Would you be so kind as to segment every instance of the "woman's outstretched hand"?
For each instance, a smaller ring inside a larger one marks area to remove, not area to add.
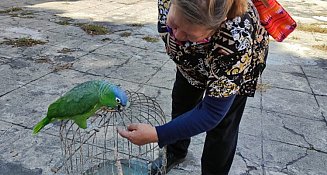
[[[135,124],[130,124],[127,128],[127,130],[122,129],[118,129],[118,133],[123,137],[127,139],[134,144],[138,145],[140,146],[145,144],[150,143],[158,142],[158,138],[157,133],[155,127],[152,126],[148,124],[138,123],[133,123]]]

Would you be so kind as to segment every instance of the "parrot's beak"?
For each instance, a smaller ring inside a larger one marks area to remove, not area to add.
[[[116,110],[117,108],[118,113],[119,112],[123,111],[124,107],[122,105],[118,104]]]
[[[122,112],[122,107],[119,103],[116,107],[116,111],[120,112],[121,110]]]
[[[117,109],[118,112],[120,112],[129,107],[130,106],[130,102],[128,100],[126,104],[127,105],[118,104],[116,109]]]

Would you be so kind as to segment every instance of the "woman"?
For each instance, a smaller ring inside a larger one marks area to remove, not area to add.
[[[155,127],[145,124],[131,124],[127,130],[119,130],[120,134],[135,144],[140,145],[157,141],[160,147],[167,145],[167,171],[185,159],[190,141],[190,137],[207,131],[201,162],[202,174],[228,174],[236,149],[239,125],[248,96],[254,96],[258,78],[265,66],[265,62],[268,51],[268,35],[265,29],[261,26],[257,12],[252,2],[245,0],[172,0],[158,0],[159,14],[158,29],[166,45],[167,53],[176,64],[177,68],[176,78],[172,93],[172,120],[164,125]],[[156,172],[156,166],[160,167],[160,158],[153,163],[153,171]]]

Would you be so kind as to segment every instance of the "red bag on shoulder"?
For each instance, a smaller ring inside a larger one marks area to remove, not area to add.
[[[293,18],[289,15],[285,9],[275,0],[252,0],[260,16],[260,20],[262,25],[264,26],[267,31],[276,41],[281,42],[292,32],[294,31],[297,25]]]

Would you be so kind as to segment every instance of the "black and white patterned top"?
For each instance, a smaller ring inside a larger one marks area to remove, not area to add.
[[[187,80],[194,86],[206,90],[206,95],[213,97],[226,97],[235,94],[250,96],[254,96],[255,91],[258,78],[265,67],[265,63],[268,50],[269,37],[265,29],[260,23],[259,16],[252,2],[249,2],[248,10],[244,15],[230,20],[226,20],[221,26],[220,30],[215,32],[211,37],[209,42],[204,43],[184,42],[180,42],[175,39],[168,30],[166,24],[167,16],[170,4],[170,0],[158,0],[159,19],[158,24],[158,30],[165,43],[167,53],[176,64],[178,69]],[[222,50],[229,55],[222,54]]]

